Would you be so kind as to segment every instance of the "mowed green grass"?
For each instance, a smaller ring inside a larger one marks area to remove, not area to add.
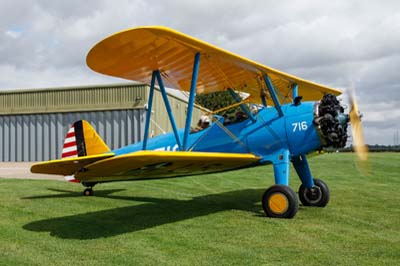
[[[83,187],[77,184],[57,181],[0,179],[0,265],[236,265],[400,265],[400,154],[388,153],[370,154],[372,173],[369,177],[362,176],[356,169],[352,154],[329,154],[309,159],[314,176],[325,180],[331,191],[331,200],[326,208],[308,208],[301,206],[294,219],[272,219],[265,217],[260,204],[260,199],[265,189],[273,183],[272,167],[268,166],[210,175],[150,181],[124,182],[96,185],[94,197],[81,197]],[[298,191],[299,181],[292,168],[291,175],[291,187]]]

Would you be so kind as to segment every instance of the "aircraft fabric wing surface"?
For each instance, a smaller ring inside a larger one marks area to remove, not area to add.
[[[295,82],[298,86],[298,95],[303,96],[303,100],[320,100],[324,94],[329,93],[340,95],[341,91],[309,81],[297,77],[258,63],[227,51],[192,37],[165,27],[154,26],[131,29],[114,34],[95,45],[87,55],[87,64],[93,70],[103,74],[150,84],[152,70],[159,70],[167,87],[179,89],[185,91],[189,91],[190,87],[194,56],[197,52],[201,54],[199,73],[197,83],[197,93],[206,93],[225,90],[229,88],[249,93],[253,103],[260,103],[260,91],[266,91],[263,75],[268,74],[276,90],[281,103],[288,103],[292,101],[292,87]]]
[[[85,166],[94,162],[115,156],[113,153],[107,153],[103,154],[87,156],[71,158],[62,159],[58,160],[53,160],[32,165],[31,170],[32,173],[50,174],[59,175],[65,175],[63,176],[73,175]]]
[[[96,162],[86,166],[84,171],[79,172],[74,176],[78,179],[85,182],[96,181],[100,182],[104,181],[141,179],[162,178],[209,173],[237,169],[256,164],[261,159],[253,154],[212,153],[210,152],[187,152],[181,151],[177,152],[167,151],[139,151],[128,154],[117,156]]]

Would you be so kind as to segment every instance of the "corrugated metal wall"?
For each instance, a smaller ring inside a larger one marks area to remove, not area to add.
[[[145,84],[126,83],[128,84],[119,84],[95,86],[7,91],[0,91],[0,161],[40,161],[60,158],[61,150],[66,132],[71,124],[76,121],[82,119],[89,120],[99,134],[112,149],[117,148],[142,140],[145,117],[145,105],[148,100],[149,86]],[[151,125],[150,130],[152,137],[172,130],[161,94],[156,87],[154,99]],[[169,99],[176,122],[178,128],[183,128],[185,123],[187,103],[183,100],[175,96],[169,95]],[[192,124],[196,124],[201,114],[200,109],[194,108]]]
[[[146,111],[143,109],[127,109],[123,110],[94,111],[67,113],[54,113],[32,114],[10,115],[0,115],[0,161],[41,161],[60,158],[64,138],[71,124],[76,121],[82,119],[88,120],[111,149],[118,148],[139,141],[143,139],[143,131]]]
[[[48,113],[81,111],[108,110],[138,108],[143,108],[147,101],[149,86],[144,84],[117,84],[113,85],[91,86],[79,87],[44,89],[21,90],[11,91],[0,91],[0,115],[5,114]]]

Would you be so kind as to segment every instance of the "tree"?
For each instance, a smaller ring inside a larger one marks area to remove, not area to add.
[[[217,91],[219,92],[214,92],[206,94],[198,94],[195,99],[196,103],[210,110],[214,111],[231,105],[236,103],[235,99],[232,96],[229,92],[230,91]],[[226,110],[216,114],[221,115],[227,115],[228,117],[232,117],[237,112],[241,110],[239,106]]]

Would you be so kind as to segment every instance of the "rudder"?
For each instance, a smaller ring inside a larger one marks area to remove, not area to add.
[[[95,155],[110,152],[109,148],[101,138],[90,124],[90,123],[85,120],[80,120],[73,123],[66,136],[65,139],[61,155],[62,159],[67,158],[80,157],[84,156]]]

